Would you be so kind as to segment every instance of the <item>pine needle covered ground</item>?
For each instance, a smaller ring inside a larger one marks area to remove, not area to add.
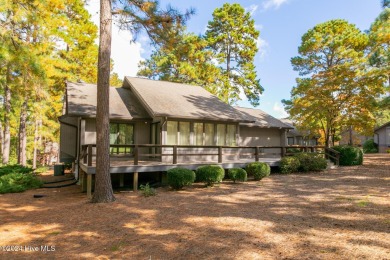
[[[390,154],[367,155],[363,166],[344,167],[320,173],[284,175],[273,175],[258,182],[249,182],[241,184],[233,184],[227,181],[219,186],[211,188],[195,185],[182,191],[171,191],[166,188],[157,188],[157,196],[145,197],[133,192],[116,194],[117,201],[110,204],[91,204],[77,186],[55,189],[30,190],[23,193],[0,195],[0,258],[8,259],[25,257],[40,258],[84,258],[169,259],[390,259]],[[24,246],[37,247],[54,246],[54,251],[36,252]],[[25,247],[22,252],[4,252],[5,245]],[[33,199],[33,193],[48,195],[39,199]]]

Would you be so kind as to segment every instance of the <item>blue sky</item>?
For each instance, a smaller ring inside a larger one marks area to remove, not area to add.
[[[380,0],[257,0],[235,1],[205,0],[164,0],[160,2],[162,7],[169,4],[181,10],[191,7],[195,8],[196,13],[187,24],[188,30],[197,34],[203,34],[215,8],[221,7],[225,2],[234,3],[240,3],[243,7],[252,12],[252,16],[260,32],[260,37],[259,41],[260,49],[255,59],[257,73],[265,90],[259,108],[278,118],[286,116],[280,101],[284,99],[289,99],[291,89],[294,85],[298,73],[292,70],[290,59],[298,54],[297,49],[300,44],[302,35],[317,24],[333,19],[344,19],[354,24],[363,31],[367,30],[381,11]],[[114,69],[120,76],[127,75],[134,76],[137,70],[136,65],[139,60],[148,58],[151,48],[144,37],[140,37],[138,43],[130,45],[129,40],[131,36],[114,28],[112,56],[115,62]],[[97,0],[91,0],[89,9],[94,19],[98,18],[95,11],[98,7]],[[237,105],[251,107],[247,101],[240,101]]]

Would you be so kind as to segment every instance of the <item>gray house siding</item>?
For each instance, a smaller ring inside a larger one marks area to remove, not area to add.
[[[285,142],[286,136],[285,137],[286,129],[268,128],[270,129],[251,126],[253,127],[244,126],[240,126],[240,132],[241,146],[285,146]],[[265,149],[267,150],[262,152],[272,153],[275,157],[280,156],[281,150],[277,148]],[[247,152],[253,152],[252,150]]]
[[[375,137],[376,140],[375,141],[378,145],[378,149],[380,153],[386,153],[387,150],[390,149],[390,126],[386,126],[388,127],[383,127],[375,131],[376,136]]]
[[[78,118],[72,117],[67,117],[69,118],[65,118],[61,119],[62,123],[60,125],[60,161],[63,162],[67,162],[74,161],[77,156],[77,149],[76,151],[77,143],[77,135],[78,137],[77,130]]]

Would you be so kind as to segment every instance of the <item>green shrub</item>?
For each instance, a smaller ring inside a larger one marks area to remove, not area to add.
[[[299,171],[300,163],[299,159],[297,157],[293,156],[282,157],[280,164],[280,169],[281,173],[286,174],[297,172]]]
[[[363,161],[363,153],[361,149],[356,147],[350,146],[335,146],[331,148],[339,152],[340,152],[340,165],[344,166],[361,165],[362,165]]]
[[[390,149],[389,149],[385,152],[390,153]]]
[[[145,184],[147,185],[140,185],[140,189],[141,191],[143,196],[146,197],[153,196],[157,195],[157,193],[155,189],[150,187],[149,183]]]
[[[370,139],[365,142],[364,141],[363,148],[364,153],[377,153],[378,151],[378,145],[375,143],[373,139]]]
[[[254,162],[248,164],[245,169],[248,174],[249,175],[253,175],[255,180],[261,180],[261,179],[270,175],[270,171],[271,171],[270,167],[267,163],[259,162]]]
[[[228,175],[230,179],[234,181],[234,184],[237,181],[241,181],[243,182],[247,180],[247,173],[244,169],[238,168],[233,168],[228,170]]]
[[[223,179],[225,175],[225,173],[224,169],[217,165],[208,165],[204,166],[201,166],[197,168],[196,173],[196,179],[197,181],[206,183],[208,186],[212,186],[215,183],[221,182]]]
[[[185,186],[188,186],[192,184],[195,180],[195,172],[191,170],[183,168],[177,167],[179,168],[174,168],[167,171],[167,180],[169,185],[174,189],[181,189]]]
[[[20,173],[25,174],[34,172],[33,171],[33,169],[29,167],[25,167],[20,165],[8,165],[0,167],[0,176],[2,176],[7,174],[16,173]]]
[[[302,153],[298,154],[295,154],[294,157],[296,157],[299,161],[300,165],[299,167],[299,171],[303,172],[316,171],[320,171],[326,169],[327,165],[327,160],[320,155],[315,153]]]
[[[0,176],[0,194],[22,192],[28,189],[32,189],[41,187],[43,184],[43,182],[37,178],[34,174],[28,173],[18,173],[12,172],[14,173],[6,174]]]
[[[288,148],[287,148],[286,152],[289,153],[298,153],[302,152],[300,149],[292,147]]]

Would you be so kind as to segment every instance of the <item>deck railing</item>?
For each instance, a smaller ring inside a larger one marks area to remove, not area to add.
[[[274,158],[292,155],[298,149],[303,152],[310,152],[324,154],[325,158],[331,158],[335,160],[337,165],[339,164],[339,155],[337,151],[323,146],[198,146],[176,145],[141,144],[140,144],[136,144],[132,145],[110,145],[111,157],[121,157],[128,158],[133,160],[133,165],[139,165],[141,158],[147,158],[147,160],[151,160],[162,159],[164,157],[172,157],[172,160],[168,160],[173,164],[178,164],[178,158],[185,157],[189,157],[212,156],[217,158],[216,162],[223,163],[226,156],[235,156],[240,159],[247,158],[252,158],[256,161],[260,161],[260,158]],[[89,144],[87,145],[82,145],[80,160],[83,160],[83,163],[89,166],[93,166],[94,150],[97,144]],[[147,149],[147,153],[142,153],[139,151]],[[199,149],[205,149],[204,151],[200,151]]]

